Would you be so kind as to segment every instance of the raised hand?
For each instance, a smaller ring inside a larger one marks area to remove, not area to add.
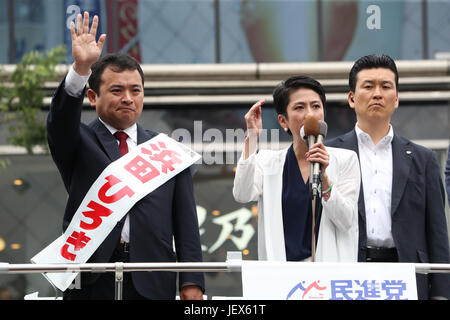
[[[98,42],[96,41],[96,37],[98,25],[98,17],[94,16],[90,32],[89,30],[89,13],[84,11],[84,17],[79,13],[77,17],[77,25],[75,31],[75,24],[72,20],[70,28],[72,43],[72,55],[74,59],[74,63],[73,67],[76,72],[81,75],[88,75],[92,64],[98,60],[101,54],[106,38],[106,34],[102,34],[99,38]]]
[[[257,145],[257,141],[260,134],[262,130],[262,113],[261,106],[265,103],[265,99],[261,99],[252,106],[245,116],[246,123],[247,129],[247,136],[245,140],[244,151],[243,159],[246,159],[255,152]]]
[[[246,123],[249,137],[250,136],[254,136],[259,137],[260,134],[262,130],[262,113],[261,106],[265,103],[265,99],[261,99],[252,106],[245,116]]]

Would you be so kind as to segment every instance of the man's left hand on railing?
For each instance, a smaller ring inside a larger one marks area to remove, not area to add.
[[[180,291],[180,299],[183,300],[203,300],[203,293],[200,287],[195,285],[186,285],[188,286],[183,286]]]

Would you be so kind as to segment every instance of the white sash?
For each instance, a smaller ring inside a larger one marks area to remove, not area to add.
[[[139,145],[128,153],[106,167],[90,188],[63,235],[57,239],[32,258],[31,262],[39,264],[60,263],[85,263],[97,249],[116,225],[138,201],[173,177],[199,160],[201,156],[180,143],[163,134],[159,135]],[[43,275],[60,290],[65,291],[76,277],[78,273],[48,273]]]

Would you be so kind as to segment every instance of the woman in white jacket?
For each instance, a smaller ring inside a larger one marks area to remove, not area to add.
[[[360,185],[360,170],[356,153],[349,150],[325,147],[322,142],[316,143],[308,150],[307,144],[299,134],[307,115],[313,115],[320,120],[324,120],[324,109],[326,102],[324,89],[316,80],[303,76],[294,76],[281,83],[274,91],[273,96],[279,123],[293,138],[293,143],[289,148],[282,150],[257,150],[257,140],[262,129],[261,107],[265,100],[259,101],[253,105],[245,116],[247,127],[247,136],[242,154],[237,166],[233,189],[233,194],[236,201],[241,202],[258,201],[258,260],[287,261],[311,261],[312,227],[312,205],[308,182],[311,162],[320,162],[322,178],[322,190],[321,205],[316,213],[320,218],[315,256],[315,261],[340,262],[356,262],[358,247],[358,212],[357,207]]]

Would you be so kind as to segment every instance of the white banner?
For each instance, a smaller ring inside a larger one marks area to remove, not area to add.
[[[58,263],[85,263],[101,244],[116,225],[138,201],[173,177],[199,160],[201,156],[183,145],[163,134],[159,135],[139,145],[128,153],[107,166],[90,188],[64,234],[32,258],[31,262],[39,264]],[[44,275],[60,290],[65,291],[76,277],[78,273],[48,273]]]
[[[354,263],[288,262],[242,261],[242,270],[243,297],[247,300],[417,300],[417,290],[414,264],[400,263]]]

